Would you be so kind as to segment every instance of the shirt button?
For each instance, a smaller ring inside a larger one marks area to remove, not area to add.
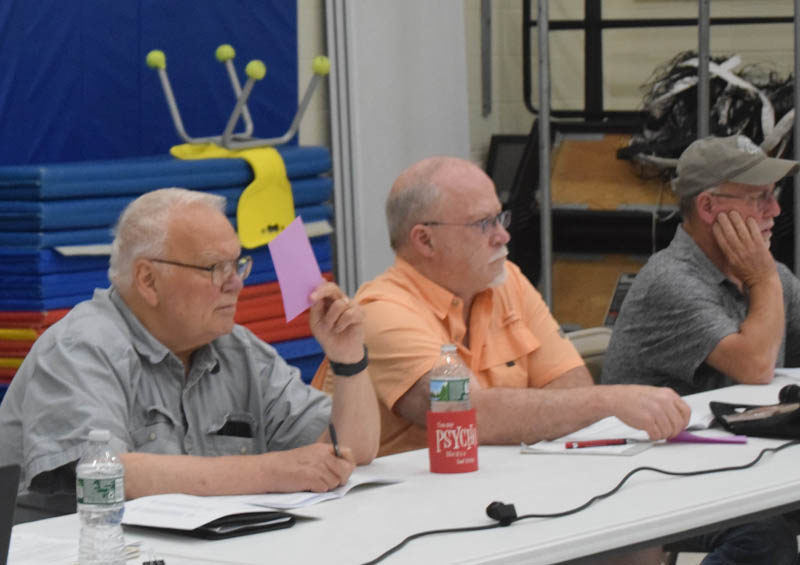
[[[149,435],[149,437],[150,441],[154,441],[156,438],[157,437],[155,432],[151,432]]]
[[[453,298],[451,304],[454,306],[458,306],[460,302],[461,301],[457,298]]]
[[[240,451],[242,455],[247,453],[247,447],[242,446]]]

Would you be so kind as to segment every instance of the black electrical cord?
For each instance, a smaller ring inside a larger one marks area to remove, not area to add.
[[[800,445],[800,440],[793,440],[775,447],[764,448],[753,460],[746,464],[693,471],[671,471],[647,466],[635,468],[629,472],[609,491],[596,495],[584,503],[574,508],[560,512],[545,514],[525,514],[517,517],[513,506],[495,502],[490,504],[487,511],[497,522],[481,526],[450,528],[423,531],[408,536],[399,543],[392,547],[376,558],[363,564],[374,565],[400,549],[413,540],[430,535],[467,532],[493,529],[506,526],[521,520],[531,518],[555,518],[570,515],[583,510],[598,501],[611,496],[620,490],[625,483],[634,475],[641,471],[649,471],[674,476],[693,476],[746,469],[755,465],[768,453],[776,453],[786,448],[796,445]]]

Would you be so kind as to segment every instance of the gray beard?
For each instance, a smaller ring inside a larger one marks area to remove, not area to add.
[[[507,272],[506,267],[504,262],[503,267],[501,272],[489,283],[488,287],[493,288],[502,285],[506,281],[507,277]]]

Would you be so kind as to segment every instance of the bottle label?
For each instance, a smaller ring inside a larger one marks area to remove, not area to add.
[[[92,479],[84,478],[78,478],[76,484],[76,492],[78,504],[111,505],[124,502],[124,487],[123,478],[117,478]]]
[[[430,380],[430,396],[431,402],[463,402],[469,400],[469,377],[459,378],[438,379],[433,376]]]
[[[476,471],[478,467],[478,439],[475,409],[450,412],[440,412],[428,411],[427,416],[427,432],[430,466],[430,471],[438,473],[455,473]]]

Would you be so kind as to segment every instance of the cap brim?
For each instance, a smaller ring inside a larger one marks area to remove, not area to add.
[[[796,161],[783,159],[768,158],[761,161],[754,166],[730,179],[727,181],[750,185],[766,185],[775,183],[786,176],[795,173],[800,168],[800,164]]]

